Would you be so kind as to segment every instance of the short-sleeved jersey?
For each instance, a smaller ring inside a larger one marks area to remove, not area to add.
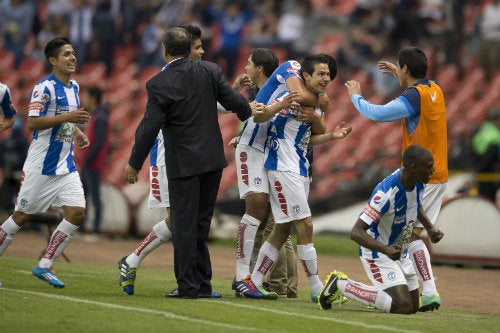
[[[269,170],[288,171],[307,177],[309,168],[309,161],[307,157],[308,148],[311,135],[311,123],[295,120],[300,110],[292,108],[280,110],[272,120],[270,124],[268,138],[265,151],[266,157],[264,167]],[[290,93],[286,90],[276,101],[280,100]],[[318,114],[322,113],[320,109],[316,108]]]
[[[403,119],[403,138],[402,151],[405,151],[408,146],[413,145],[419,145],[428,149],[432,154],[434,158],[434,165],[435,171],[431,177],[429,183],[439,183],[448,181],[448,157],[447,134],[446,109],[444,96],[440,86],[435,82],[427,79],[423,79],[418,81],[401,95],[401,100],[408,102],[415,111],[415,114],[407,118]]]
[[[155,140],[153,145],[150,150],[150,167],[157,166],[164,166],[166,165],[165,158],[165,153],[164,140],[162,132],[160,131],[156,139]]]
[[[423,183],[418,183],[411,189],[406,189],[401,182],[400,175],[402,168],[399,168],[377,185],[373,191],[368,204],[358,217],[371,227],[367,230],[367,234],[376,240],[386,245],[390,245],[395,243],[405,226],[411,222],[417,220],[418,210],[421,204],[421,199],[423,188]],[[365,258],[374,259],[379,257],[379,253],[370,249],[360,246],[360,251],[359,255]]]
[[[74,160],[73,143],[75,132],[75,124],[66,122],[44,130],[35,130],[33,134],[33,139],[30,145],[23,170],[39,174],[48,175],[61,175],[76,171]],[[78,94],[79,90],[78,84],[72,79],[68,85],[61,82],[53,73],[40,81],[32,90],[30,99],[28,116],[44,117],[47,116],[54,116],[78,109],[80,105]]]
[[[15,115],[16,111],[12,103],[12,100],[10,92],[8,86],[0,82],[0,104],[4,117],[11,117]]]
[[[286,81],[290,77],[295,76],[300,78],[300,64],[296,61],[291,60],[283,63],[273,72],[269,78],[256,95],[255,101],[268,105],[270,101],[274,101],[280,94],[287,90]],[[263,123],[255,123],[252,116],[245,123],[240,135],[240,138],[238,144],[244,144],[255,148],[263,152],[265,151],[265,143],[267,138],[270,121]]]

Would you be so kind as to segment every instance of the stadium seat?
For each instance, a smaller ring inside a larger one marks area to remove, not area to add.
[[[21,76],[29,81],[37,81],[47,74],[45,70],[45,61],[40,59],[24,58],[19,66],[18,71],[21,75]]]
[[[160,72],[161,68],[160,66],[147,66],[142,69],[138,76],[138,82],[140,86],[145,88],[146,84],[147,81]]]

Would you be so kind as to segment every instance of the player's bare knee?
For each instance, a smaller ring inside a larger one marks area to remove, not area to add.
[[[85,211],[86,210],[82,208],[80,209],[72,209],[66,212],[65,213],[65,219],[74,225],[80,225],[84,221],[86,216]]]
[[[416,313],[417,309],[415,309],[412,303],[411,299],[401,299],[393,298],[390,312],[396,314],[412,314]]]

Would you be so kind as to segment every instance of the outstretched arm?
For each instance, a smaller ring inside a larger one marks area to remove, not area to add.
[[[350,125],[346,125],[346,123],[342,122],[331,132],[323,134],[312,135],[310,141],[310,146],[325,143],[333,140],[345,138],[352,130],[352,126]]]

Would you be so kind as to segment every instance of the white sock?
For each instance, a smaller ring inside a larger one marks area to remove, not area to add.
[[[275,248],[272,244],[266,241],[263,244],[260,250],[251,278],[253,282],[256,286],[262,285],[264,277],[274,264],[278,260],[279,250]]]
[[[244,214],[238,226],[236,243],[237,247],[236,256],[236,280],[241,280],[250,274],[250,264],[255,237],[258,228],[261,223],[259,220],[247,214]]]
[[[10,215],[9,217],[0,227],[0,256],[2,256],[5,251],[10,244],[15,233],[21,229],[14,221]]]
[[[408,250],[410,258],[411,259],[419,277],[422,283],[422,290],[420,294],[430,296],[437,292],[437,290],[430,260],[430,255],[426,246],[423,240],[419,239],[410,243]]]
[[[131,266],[129,267],[138,268],[143,259],[150,253],[164,243],[171,239],[172,234],[167,225],[165,220],[163,220],[154,225],[153,227],[145,238],[141,242],[137,248],[126,258],[126,262]]]
[[[377,289],[373,286],[369,286],[362,283],[356,282],[350,279],[345,280],[337,280],[337,287],[342,291],[342,295],[348,298],[356,301],[367,306],[371,306],[388,313],[390,312],[392,303],[392,298],[389,294],[382,290]]]
[[[323,287],[323,285],[318,275],[318,269],[317,254],[313,243],[309,244],[303,245],[297,245],[297,255],[303,266],[307,278],[312,291],[316,295],[320,292]]]
[[[54,231],[52,235],[48,246],[42,258],[39,262],[38,266],[42,268],[48,268],[52,266],[54,260],[62,253],[69,243],[72,238],[72,236],[80,227],[74,225],[65,219],[63,219]]]

